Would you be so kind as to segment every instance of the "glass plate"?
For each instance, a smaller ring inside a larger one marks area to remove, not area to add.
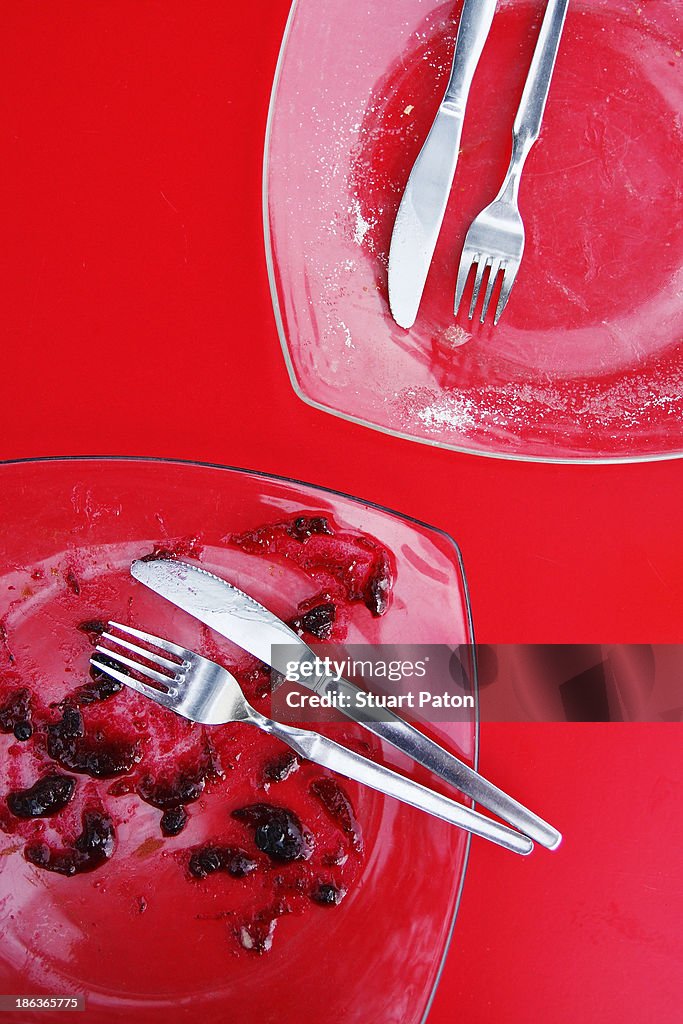
[[[273,303],[293,386],[303,399],[319,408],[403,437],[467,452],[544,461],[625,461],[674,457],[683,454],[683,129],[680,115],[683,37],[678,0],[638,4],[628,0],[572,0],[539,142],[531,153],[522,181],[520,202],[526,228],[526,251],[510,302],[497,328],[452,315],[456,270],[467,226],[498,190],[509,159],[511,129],[545,4],[523,0],[502,0],[471,90],[453,190],[415,327],[406,332],[393,322],[387,307],[387,253],[395,215],[409,173],[438,107],[448,76],[460,4],[418,0],[369,0],[361,4],[296,0],[283,44],[271,102],[264,183],[264,216]]]
[[[211,796],[190,815],[193,834],[160,841],[157,810],[136,806],[106,868],[69,878],[39,870],[26,862],[12,837],[0,831],[0,921],[3,933],[0,979],[3,992],[86,993],[88,1011],[101,1024],[131,1013],[135,1021],[252,1021],[417,1024],[426,1013],[450,938],[462,888],[469,844],[466,833],[360,787],[352,792],[365,827],[366,859],[362,876],[339,908],[312,907],[304,917],[281,918],[271,953],[234,955],[223,933],[227,924],[200,914],[194,890],[172,854],[208,837],[200,832],[212,815]],[[311,585],[295,568],[225,547],[225,537],[304,510],[331,516],[337,525],[372,535],[390,550],[395,561],[395,587],[389,611],[380,619],[356,605],[348,637],[356,642],[470,642],[472,637],[467,593],[458,548],[445,534],[384,509],[306,484],[243,471],[190,463],[112,459],[54,460],[0,464],[0,666],[57,690],[87,671],[89,644],[72,626],[86,618],[122,616],[187,644],[200,642],[202,626],[129,578],[130,560],[163,545],[199,534],[203,566],[223,573],[287,617]],[[469,722],[429,724],[428,729],[471,763],[476,760],[477,726],[475,713]],[[427,777],[392,748],[383,750],[383,760],[425,781]],[[4,765],[15,738],[0,734]],[[220,791],[212,810],[226,815],[226,801]],[[40,1021],[43,1014],[25,1011],[23,1019]]]

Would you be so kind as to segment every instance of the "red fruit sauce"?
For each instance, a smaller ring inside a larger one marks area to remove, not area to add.
[[[69,877],[91,871],[104,875],[117,857],[117,835],[139,831],[139,846],[154,873],[154,858],[169,854],[202,907],[211,904],[216,921],[228,922],[227,937],[235,952],[266,953],[272,946],[280,917],[336,907],[358,880],[363,862],[363,832],[346,785],[311,763],[301,761],[278,741],[246,725],[203,727],[173,715],[89,666],[89,656],[111,613],[103,595],[101,608],[88,607],[89,617],[73,620],[74,641],[81,653],[64,675],[65,688],[55,698],[55,680],[38,680],[13,660],[0,679],[0,731],[15,734],[0,772],[0,829],[21,842],[9,853],[23,857],[38,871]],[[274,558],[293,561],[313,582],[313,595],[293,608],[289,622],[308,642],[343,641],[355,606],[365,606],[372,615],[383,615],[391,599],[391,556],[374,538],[337,528],[328,516],[302,513],[242,534],[225,537],[225,544],[272,562]],[[248,700],[267,713],[270,670],[252,658],[228,666],[237,676]],[[203,547],[198,537],[156,545],[146,557],[202,560]],[[84,591],[76,569],[70,567],[58,581],[71,601]],[[205,839],[199,844],[183,840],[194,815],[206,815]],[[154,628],[151,622],[130,622],[143,629]],[[139,897],[139,914],[146,910],[146,899]],[[216,656],[207,636],[206,655]],[[9,629],[3,643],[11,651]]]

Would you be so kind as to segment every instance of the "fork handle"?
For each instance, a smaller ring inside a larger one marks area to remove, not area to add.
[[[503,183],[495,201],[517,203],[520,181],[526,158],[539,135],[553,71],[566,16],[569,0],[549,0],[513,126],[513,140],[511,160]]]
[[[302,757],[360,783],[426,812],[519,854],[529,854],[534,845],[527,837],[422,785],[368,759],[316,732],[301,729],[268,719],[250,707],[247,721],[281,740]]]
[[[547,6],[513,127],[513,137],[530,148],[539,136],[541,125],[565,20],[569,0],[548,0]]]

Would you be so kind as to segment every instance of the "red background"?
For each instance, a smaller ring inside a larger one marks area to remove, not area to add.
[[[289,383],[272,315],[262,240],[261,165],[269,92],[289,3],[273,0],[260,7],[214,2],[74,3],[64,5],[4,4],[0,17],[5,53],[0,69],[3,137],[2,243],[3,347],[0,380],[0,459],[73,454],[151,455],[206,460],[287,475],[348,492],[420,518],[453,534],[462,549],[470,585],[477,638],[486,642],[680,642],[683,599],[683,467],[679,461],[621,466],[532,465],[463,456],[388,437],[312,410],[295,397]],[[683,971],[681,859],[683,827],[679,725],[487,725],[482,727],[481,768],[563,829],[567,841],[555,855],[541,850],[523,862],[475,840],[459,920],[429,1024],[444,1024],[455,1017],[471,1022],[676,1019]]]

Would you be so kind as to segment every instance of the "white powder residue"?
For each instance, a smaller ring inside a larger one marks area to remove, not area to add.
[[[352,340],[351,332],[347,324],[340,320],[340,326],[344,332],[345,338],[344,343],[347,348],[353,348],[354,346]]]
[[[460,430],[475,425],[477,420],[477,412],[475,404],[468,398],[458,394],[444,395],[440,400],[417,411],[417,418],[423,422],[428,428],[435,429],[446,426],[451,429]]]
[[[350,212],[355,219],[354,234],[354,240],[357,245],[362,245],[367,233],[373,225],[373,222],[368,221],[363,217],[359,201],[357,197],[353,197]]]

